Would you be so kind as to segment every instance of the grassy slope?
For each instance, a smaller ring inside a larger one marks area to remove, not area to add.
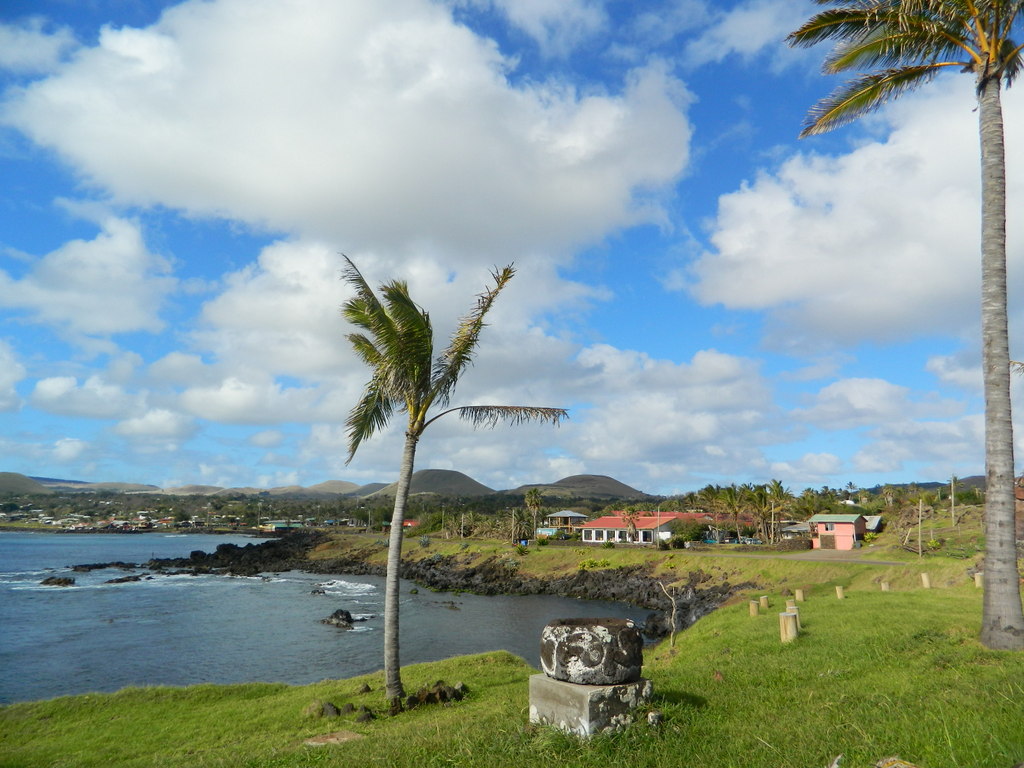
[[[410,691],[440,679],[468,684],[471,694],[465,701],[357,725],[351,716],[330,720],[304,718],[301,711],[313,699],[383,708],[381,675],[295,687],[278,684],[127,689],[118,693],[70,697],[0,708],[0,767],[145,766],[348,766],[354,764],[409,766],[653,766],[701,765],[707,768],[825,768],[838,753],[846,754],[842,768],[865,768],[894,753],[922,767],[1006,768],[1024,760],[1024,655],[987,651],[977,641],[982,601],[966,572],[976,559],[912,556],[879,544],[861,555],[901,564],[821,563],[750,556],[731,558],[619,548],[535,548],[521,559],[521,571],[541,575],[574,570],[580,560],[606,559],[612,567],[650,560],[667,581],[699,568],[717,578],[760,585],[657,649],[647,651],[645,672],[655,684],[656,706],[666,717],[658,730],[641,723],[622,734],[581,742],[553,731],[529,727],[527,681],[534,669],[507,653],[485,654],[406,668],[403,676]],[[493,542],[432,541],[426,548],[410,537],[407,555],[426,558],[439,551],[469,560],[511,556],[513,547]],[[800,611],[805,631],[794,645],[779,644],[777,616],[785,591],[799,587],[809,594]],[[343,536],[314,555],[329,558],[346,549],[364,549],[384,557],[373,536]],[[305,738],[338,730],[356,731],[365,738],[338,745],[307,748]],[[770,593],[773,608],[755,618],[748,616],[747,598]],[[921,571],[929,572],[935,590],[919,589]],[[847,587],[847,600],[836,600],[833,586]],[[882,593],[877,585],[890,580],[894,591]],[[356,693],[365,681],[374,689],[369,694]]]
[[[0,709],[0,766],[348,766],[354,764],[433,766],[680,766],[764,768],[826,766],[838,753],[846,754],[842,768],[864,768],[893,753],[923,767],[1008,768],[1024,758],[1024,655],[984,650],[978,643],[980,592],[970,587],[887,592],[852,588],[841,602],[829,586],[812,588],[800,612],[805,631],[796,643],[783,646],[778,639],[777,611],[784,598],[775,594],[768,613],[750,618],[745,601],[727,606],[648,654],[644,672],[655,682],[656,706],[666,717],[658,730],[641,723],[625,733],[584,742],[528,725],[527,679],[534,670],[508,653],[487,654],[406,668],[405,681],[410,690],[441,679],[466,682],[471,694],[465,701],[356,725],[351,717],[328,720],[304,718],[302,708],[315,698],[382,708],[380,675],[297,687],[274,684],[127,689],[120,693],[69,697]],[[307,748],[305,737],[348,729],[366,738],[339,745]],[[355,693],[365,681],[374,689],[370,694]]]

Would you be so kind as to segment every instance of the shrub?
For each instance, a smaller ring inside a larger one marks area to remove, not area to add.
[[[529,554],[529,547],[526,545],[520,543],[515,545],[515,551],[517,555],[524,556]]]
[[[544,536],[539,536],[537,539],[538,546],[546,546],[549,542],[548,537]]]
[[[421,535],[418,541],[420,547],[424,548],[428,548],[431,542],[430,538],[426,535]]]
[[[601,546],[606,549],[611,549],[615,548],[615,542],[610,540],[604,542]]]
[[[601,559],[589,558],[579,562],[578,569],[582,571],[591,570],[610,567],[610,561],[606,559]]]

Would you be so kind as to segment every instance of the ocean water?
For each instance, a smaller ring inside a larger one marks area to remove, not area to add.
[[[50,698],[62,695],[116,690],[126,686],[269,681],[302,684],[369,673],[382,667],[384,579],[380,577],[330,576],[291,572],[252,577],[161,575],[138,569],[144,580],[119,584],[105,583],[130,573],[116,569],[72,573],[70,565],[116,561],[140,563],[154,557],[184,557],[194,550],[212,551],[221,543],[251,544],[254,540],[243,536],[150,533],[131,535],[78,534],[68,535],[0,532],[0,703]],[[649,611],[621,604],[545,596],[484,596],[412,591],[413,583],[402,583],[400,647],[403,665],[498,649],[511,651],[538,667],[540,629],[551,619],[573,617],[623,617],[641,621]],[[365,620],[347,632],[319,622],[340,607]],[[77,581],[74,587],[41,586],[47,576],[71,576]]]

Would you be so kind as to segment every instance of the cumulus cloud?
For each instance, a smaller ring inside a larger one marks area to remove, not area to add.
[[[620,94],[586,93],[552,81],[512,87],[504,74],[512,65],[492,43],[453,21],[449,8],[424,0],[338,4],[330,0],[299,0],[286,6],[273,0],[190,1],[167,9],[157,24],[145,29],[104,27],[97,47],[82,50],[54,76],[32,84],[7,101],[3,118],[44,146],[53,148],[91,183],[125,203],[168,206],[195,214],[220,216],[328,239],[352,250],[372,243],[387,251],[413,243],[443,242],[463,259],[477,260],[500,244],[509,254],[565,248],[624,225],[657,217],[642,191],[660,188],[678,178],[688,160],[687,93],[662,64],[650,64],[631,73]]]
[[[72,462],[80,459],[91,446],[86,441],[76,438],[63,438],[56,441],[52,449],[51,454],[53,459],[59,462]]]
[[[191,413],[202,418],[223,422],[239,424],[263,424],[294,420],[308,420],[316,398],[316,391],[307,387],[288,387],[271,380],[245,380],[233,376],[225,379],[215,386],[203,386],[186,389],[181,396],[181,403]]]
[[[147,251],[137,224],[110,216],[102,224],[102,230],[92,241],[74,240],[31,262],[30,270],[21,278],[0,270],[0,307],[26,311],[32,320],[49,326],[70,336],[104,336],[135,331],[158,331],[164,327],[158,313],[165,297],[174,288],[175,280],[167,275],[169,268],[167,261]]]
[[[135,439],[155,439],[176,441],[189,437],[196,431],[196,427],[192,419],[184,415],[161,408],[154,408],[140,416],[127,419],[117,424],[114,429],[116,433],[122,436]]]
[[[909,389],[881,379],[851,378],[831,383],[818,392],[811,407],[794,409],[791,416],[830,430],[847,429],[937,415],[951,415],[951,409],[958,411],[962,409],[962,404],[943,403],[930,399],[920,403],[914,400]]]
[[[776,346],[811,354],[843,344],[892,341],[925,334],[960,333],[976,325],[980,275],[978,251],[979,211],[977,128],[969,79],[941,80],[942,87],[897,103],[886,114],[896,127],[883,139],[868,141],[847,154],[833,157],[803,153],[789,157],[775,172],[765,172],[738,191],[721,197],[711,237],[714,247],[693,264],[691,292],[703,303],[768,312],[770,341]],[[1008,122],[1024,118],[1024,100],[1005,101]],[[1021,183],[1010,178],[1010,210],[1019,196]],[[1009,255],[1012,262],[1021,262],[1024,252],[1018,245]]]
[[[110,384],[101,375],[92,375],[80,383],[75,377],[67,376],[49,377],[38,380],[30,396],[31,405],[52,414],[103,419],[124,417],[137,411],[142,403],[142,396],[128,392],[118,385]]]
[[[795,2],[791,0],[746,0],[728,8],[720,9],[712,22],[700,36],[685,46],[684,55],[689,64],[696,65],[718,63],[727,57],[750,59],[768,50],[777,68],[798,55],[787,51],[782,41],[802,23],[817,11],[812,3],[806,0]]]
[[[50,31],[42,18],[32,17],[18,24],[0,24],[0,70],[7,70],[14,73],[35,74],[49,72],[56,68],[64,55],[75,46],[74,34],[66,27],[59,27]]]
[[[609,23],[601,0],[475,0],[476,5],[492,4],[504,14],[512,25],[520,29],[535,40],[543,54],[550,56],[565,56],[579,44],[605,27]]]
[[[18,360],[16,352],[8,342],[0,339],[0,412],[17,410],[21,404],[21,398],[15,386],[26,376],[26,369]]]

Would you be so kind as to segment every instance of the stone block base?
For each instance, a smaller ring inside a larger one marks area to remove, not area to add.
[[[651,682],[644,678],[636,682],[612,685],[580,685],[553,679],[543,674],[537,674],[529,678],[530,723],[550,725],[578,736],[587,737],[599,732],[621,730],[632,722],[632,712],[636,707],[649,701],[653,690]]]

